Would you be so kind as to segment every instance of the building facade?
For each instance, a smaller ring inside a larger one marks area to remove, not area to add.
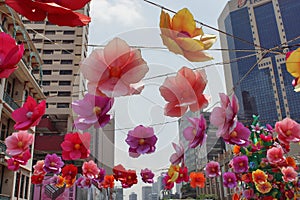
[[[32,159],[29,160],[26,166],[21,165],[19,171],[12,171],[7,169],[7,163],[4,161],[10,158],[6,154],[5,156],[6,147],[4,143],[5,138],[12,134],[14,132],[14,125],[15,123],[11,116],[13,111],[21,107],[26,100],[28,96],[32,96],[37,102],[46,98],[42,91],[41,84],[42,77],[41,73],[33,74],[33,72],[40,72],[42,66],[42,62],[37,50],[29,38],[30,38],[18,14],[4,4],[0,2],[0,32],[5,32],[11,35],[16,41],[24,44],[25,49],[24,54],[20,62],[17,64],[18,68],[7,78],[0,79],[0,127],[1,131],[0,140],[0,152],[1,156],[0,161],[0,199],[30,199],[31,193],[31,179],[30,179],[32,172]],[[35,133],[35,128],[27,130],[32,133]],[[34,143],[31,147],[31,153],[33,156]]]
[[[150,186],[143,186],[142,189],[142,199],[145,200],[152,200],[150,198],[151,196],[150,195],[152,192],[152,187]]]
[[[239,100],[240,110],[238,115],[239,119],[249,123],[252,119],[253,114],[259,115],[262,124],[268,123],[273,125],[277,121],[289,117],[299,122],[300,120],[300,105],[296,103],[300,96],[293,91],[292,83],[293,77],[287,72],[285,62],[285,52],[295,49],[300,40],[298,37],[300,33],[300,20],[297,16],[300,5],[300,1],[296,0],[232,0],[228,2],[218,20],[219,27],[218,28],[236,37],[220,34],[221,45],[223,49],[232,49],[232,51],[222,51],[223,60],[228,61],[237,59],[237,61],[224,65],[224,70],[226,82],[227,94],[235,93]]]
[[[137,200],[137,194],[133,192],[129,195],[129,200]]]

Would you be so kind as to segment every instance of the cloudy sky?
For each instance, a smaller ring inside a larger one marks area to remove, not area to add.
[[[113,109],[116,121],[115,144],[116,148],[115,157],[115,164],[122,163],[125,168],[137,170],[138,175],[141,168],[150,168],[157,174],[162,173],[161,169],[169,167],[169,157],[174,151],[171,145],[172,142],[178,142],[178,129],[177,118],[171,118],[163,115],[163,108],[166,103],[160,95],[159,91],[159,87],[167,76],[144,81],[145,87],[141,95],[128,97],[121,97],[117,99]],[[149,4],[142,0],[92,0],[91,7],[91,13],[92,21],[90,25],[89,44],[100,45],[104,45],[115,37],[119,37],[125,40],[129,45],[148,47],[164,47],[159,36],[160,31],[158,27],[161,9]],[[178,71],[183,65],[191,68],[198,67],[223,61],[222,60],[220,51],[207,51],[215,57],[215,60],[202,63],[191,63],[181,56],[174,54],[163,49],[146,48],[142,50],[142,56],[146,61],[150,69],[145,78]],[[153,1],[173,10],[177,11],[185,7],[189,9],[197,20],[215,27],[217,27],[217,19],[225,5],[227,0],[153,0]],[[147,126],[159,123],[167,123],[165,124],[152,126],[158,137],[157,148],[155,153],[147,155],[143,155],[139,158],[133,159],[128,156],[128,145],[124,142],[129,129],[141,124]],[[208,80],[208,86],[204,93],[211,96],[211,101],[209,107],[218,101],[218,93],[225,91],[222,67],[221,65],[206,68]],[[124,199],[128,199],[128,195],[133,191],[138,193],[138,199],[141,199],[141,185],[145,185],[139,179],[139,184],[131,188],[126,190]],[[218,33],[210,29],[204,28],[204,32],[210,34],[215,34],[219,37]],[[216,49],[220,48],[219,41],[212,48]]]

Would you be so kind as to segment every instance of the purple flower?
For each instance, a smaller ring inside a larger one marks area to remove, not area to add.
[[[224,141],[227,143],[244,147],[244,146],[248,146],[250,142],[249,139],[251,133],[249,129],[244,126],[241,122],[236,122],[236,125],[233,131],[228,134],[227,132],[223,137]]]
[[[44,161],[44,168],[43,166],[44,171],[48,173],[52,173],[57,174],[61,172],[61,168],[63,167],[64,163],[61,158],[62,157],[60,157],[55,154],[47,154]]]
[[[234,157],[232,161],[234,162],[232,162],[233,164],[233,168],[235,173],[243,173],[248,171],[248,157],[245,155],[241,156],[238,156]]]
[[[77,100],[73,102],[72,103],[72,108],[74,112],[78,114],[78,118],[76,119],[74,123],[76,128],[80,130],[85,130],[94,125],[95,128],[103,127],[110,121],[110,117],[107,113],[111,108],[114,102],[113,98],[104,97],[100,96],[95,96],[90,94],[86,94],[82,100]]]
[[[92,179],[98,183],[101,183],[104,179],[106,172],[107,171],[103,168],[99,168],[99,173],[97,177],[97,178]]]
[[[154,131],[153,128],[149,127],[148,128],[141,125],[140,125],[130,131],[129,130],[126,140],[125,140],[130,147],[129,150],[129,155],[132,157],[136,158],[140,156],[142,154],[146,154],[153,153],[156,149],[155,145],[157,141],[157,137],[154,135]]]
[[[92,183],[92,179],[87,178],[89,177],[82,176],[80,177],[76,180],[76,185],[80,188],[84,188],[86,189],[91,187]]]
[[[247,199],[253,199],[254,195],[254,190],[250,188],[251,189],[247,189],[243,190],[243,196]]]
[[[205,133],[206,127],[206,123],[205,119],[203,115],[200,115],[200,118],[193,118],[187,117],[188,121],[193,125],[184,129],[183,134],[185,138],[185,139],[189,141],[189,146],[190,148],[194,148],[198,146],[198,145],[202,145],[205,141],[207,136]]]
[[[153,183],[153,181],[154,173],[150,170],[146,168],[144,169],[142,169],[140,173],[140,174],[142,178],[143,182],[148,183]]]
[[[178,145],[174,143],[172,143],[173,147],[174,148],[176,152],[172,154],[170,158],[170,163],[171,161],[172,165],[178,165],[184,158],[184,147],[182,143],[178,143],[180,144]]]
[[[208,176],[210,178],[217,177],[215,176],[220,176],[221,174],[220,168],[220,164],[219,163],[214,161],[209,161],[211,162],[207,163],[205,168],[206,176]]]
[[[237,183],[237,180],[235,174],[232,172],[225,172],[223,175],[223,185],[226,187],[232,188],[236,187]]]

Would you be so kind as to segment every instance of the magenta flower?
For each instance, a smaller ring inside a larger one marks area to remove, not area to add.
[[[44,160],[41,160],[37,161],[36,165],[33,166],[34,171],[33,174],[36,175],[44,175],[42,176],[46,175],[47,172],[45,172],[44,167]]]
[[[26,101],[22,107],[17,109],[12,113],[12,117],[16,123],[14,126],[15,131],[16,130],[27,130],[31,127],[37,126],[39,123],[42,117],[45,113],[46,107],[46,101],[44,100],[42,101],[38,104],[35,100],[35,99],[30,96],[28,96]]]
[[[250,189],[244,189],[243,192],[243,196],[247,199],[253,199],[254,197],[254,191],[251,187]]]
[[[59,174],[61,172],[61,168],[64,166],[64,162],[62,161],[61,157],[60,157],[55,154],[47,154],[44,161],[44,168],[45,172],[50,173]]]
[[[31,157],[31,154],[29,149],[26,150],[26,151],[18,155],[13,156],[13,157],[15,160],[16,161],[20,164],[22,165],[26,165],[28,161]]]
[[[182,143],[178,143],[180,144],[178,145],[174,143],[172,143],[174,150],[175,148],[175,153],[172,154],[170,158],[170,163],[171,161],[172,165],[178,165],[184,158],[184,147]]]
[[[0,79],[3,78],[8,78],[12,72],[13,73],[17,68],[17,66],[16,66],[21,59],[23,55],[24,51],[24,46],[23,44],[17,45],[15,39],[14,39],[8,34],[4,32],[0,32]]]
[[[172,190],[172,189],[174,186],[174,182],[169,180],[172,178],[170,176],[166,174],[163,179],[164,187],[165,190]]]
[[[237,156],[232,159],[233,163],[232,161],[233,168],[235,173],[243,173],[248,171],[248,157],[245,155],[241,156]]]
[[[145,127],[141,125],[139,125],[133,130],[129,131],[126,139],[126,143],[130,146],[129,151],[129,156],[136,158],[140,156],[142,154],[149,154],[154,152],[156,148],[155,145],[157,141],[157,137],[154,135],[154,131],[153,128],[149,127]]]
[[[225,142],[229,144],[237,145],[242,147],[247,146],[250,144],[249,138],[251,133],[249,129],[244,126],[241,122],[238,122],[236,121],[234,130],[231,132],[227,132],[222,136]]]
[[[26,131],[18,131],[20,132],[15,132],[10,136],[5,139],[5,143],[7,147],[6,152],[8,154],[11,156],[15,156],[20,154],[24,152],[30,148],[28,147],[32,144],[33,140],[33,135],[29,133]]]
[[[233,188],[237,186],[237,179],[234,173],[232,172],[225,172],[223,175],[223,185],[226,187]]]
[[[193,118],[187,117],[188,121],[193,125],[184,129],[183,134],[185,138],[185,139],[189,141],[189,146],[190,148],[194,148],[198,146],[198,145],[202,145],[205,141],[207,136],[205,133],[206,129],[206,123],[205,119],[203,115],[200,115],[200,118]]]
[[[220,164],[219,163],[214,161],[209,161],[211,162],[207,163],[205,168],[206,176],[208,176],[210,178],[217,177],[215,176],[220,176],[221,174],[220,168]]]
[[[95,181],[99,183],[101,183],[103,181],[106,174],[106,170],[103,168],[99,168],[99,173],[97,177],[93,179]]]
[[[90,188],[92,184],[92,180],[89,178],[84,176],[80,176],[76,181],[76,185],[80,188],[84,188],[85,189]]]
[[[289,166],[287,167],[283,167],[281,170],[281,171],[283,175],[282,177],[285,182],[292,182],[296,180],[298,175],[298,174],[293,167]]]
[[[211,113],[210,117],[210,121],[214,126],[218,127],[217,133],[216,133],[218,137],[223,137],[225,134],[228,135],[232,132],[235,127],[236,116],[239,110],[238,101],[235,95],[232,96],[232,98],[231,103],[229,97],[223,93],[220,93],[221,105],[221,107],[215,107]]]
[[[152,183],[154,182],[153,177],[154,177],[154,173],[150,170],[146,168],[144,169],[142,169],[140,173],[140,174],[142,178],[143,182],[148,183]]]
[[[295,121],[289,118],[285,118],[284,120],[275,123],[275,130],[278,134],[278,137],[279,141],[285,144],[289,144],[291,142],[299,142],[300,140],[300,124],[299,124]]]
[[[106,114],[111,108],[113,104],[114,100],[111,98],[106,97],[96,96],[90,94],[86,94],[82,100],[77,100],[73,102],[72,103],[72,108],[74,112],[78,114],[78,118],[76,119],[74,123],[76,128],[80,130],[85,130],[89,128],[93,125],[96,128],[104,127],[110,120],[110,115]]]
[[[285,161],[284,155],[284,151],[283,151],[282,147],[272,147],[272,148],[267,150],[267,158],[269,162],[269,163],[274,164],[278,164],[284,161]]]
[[[6,161],[7,163],[7,168],[10,170],[15,171],[19,170],[20,166],[19,162],[18,162],[13,158],[11,158]]]
[[[85,177],[92,179],[97,178],[99,174],[100,170],[97,166],[97,164],[92,160],[88,161],[90,162],[84,162],[82,168],[82,172]]]

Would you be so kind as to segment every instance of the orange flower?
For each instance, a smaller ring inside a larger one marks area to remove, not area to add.
[[[252,172],[252,177],[255,184],[261,184],[266,182],[267,180],[267,176],[268,178],[267,174],[265,174],[262,170],[258,169],[257,170]]]
[[[102,188],[113,188],[114,186],[114,176],[112,175],[105,175],[104,180],[104,181],[99,184],[99,187]]]
[[[180,166],[178,165],[171,165],[169,168],[168,172],[168,176],[171,178],[167,181],[170,182],[174,182],[178,179],[179,175]]]
[[[199,172],[191,172],[190,175],[190,180],[191,178],[190,185],[193,188],[199,187],[202,188],[204,188],[206,179],[203,173]]]
[[[256,189],[257,189],[260,193],[265,194],[269,192],[270,192],[271,188],[272,190],[272,186],[269,182],[265,182],[261,184],[255,184]]]
[[[240,153],[240,146],[236,145],[234,145],[233,148],[233,153],[236,154],[236,155]]]
[[[56,182],[55,186],[59,188],[63,187],[64,185],[64,181],[65,181],[63,177],[61,176],[57,176],[56,181]]]
[[[253,182],[252,175],[251,173],[245,173],[247,174],[243,174],[241,178],[242,181],[246,183],[248,183]]]
[[[286,160],[287,165],[293,167],[295,170],[297,167],[296,163],[294,159],[295,158],[289,157],[287,157]]]
[[[184,8],[176,13],[171,20],[169,15],[162,10],[160,17],[161,39],[162,37],[163,43],[171,52],[182,55],[190,61],[195,62],[201,62],[213,59],[211,56],[204,53],[203,50],[206,50],[210,48],[216,40],[216,35],[204,35],[202,28],[196,28],[196,24],[193,16],[187,8]]]
[[[241,194],[235,193],[234,194],[232,197],[232,200],[241,200]]]

